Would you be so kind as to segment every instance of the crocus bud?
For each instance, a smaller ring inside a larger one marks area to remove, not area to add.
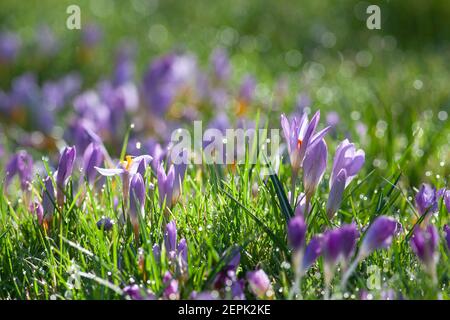
[[[362,242],[359,254],[360,260],[366,257],[375,250],[389,247],[395,234],[400,230],[400,224],[394,219],[390,217],[384,216],[378,216],[369,227]]]
[[[92,185],[94,184],[97,173],[96,167],[101,166],[104,160],[104,155],[101,149],[98,145],[94,143],[90,143],[86,149],[83,156],[83,170],[86,178],[89,184]]]
[[[161,208],[165,202],[166,206],[170,208],[172,205],[172,197],[174,185],[175,175],[174,169],[173,165],[171,165],[167,174],[167,176],[162,164],[161,162],[157,170],[157,176],[159,195],[159,201]]]
[[[166,226],[166,228],[164,236],[164,242],[168,259],[171,260],[175,259],[176,254],[177,246],[176,248],[177,242],[177,230],[176,226],[175,221],[171,220]]]
[[[76,156],[76,151],[75,147],[66,147],[63,151],[60,158],[59,162],[56,176],[57,194],[57,203],[61,208],[64,204],[64,190],[68,179],[71,175],[73,170],[74,163]]]
[[[435,266],[438,260],[438,256],[437,249],[439,237],[436,227],[430,224],[423,228],[416,226],[413,235],[410,240],[410,244],[413,251],[426,268],[427,272],[434,276],[435,274]]]
[[[270,298],[273,294],[272,286],[269,279],[266,273],[261,269],[251,272],[247,272],[247,279],[251,290],[259,299]]]
[[[139,229],[139,214],[144,215],[145,199],[145,187],[144,182],[142,177],[139,173],[135,173],[131,179],[130,184],[129,192],[130,192],[129,196],[130,206],[130,220],[133,226],[134,231],[137,236]]]
[[[30,212],[37,217],[39,225],[42,225],[43,221],[44,214],[42,205],[39,202],[35,201],[30,206]]]
[[[33,168],[33,161],[31,156],[26,151],[22,150],[17,153],[13,156],[11,158],[8,162],[6,166],[5,181],[5,186],[7,189],[11,182],[11,181],[15,175],[18,175],[20,182],[20,186],[22,191],[26,191],[31,180],[32,180]]]
[[[331,220],[339,208],[342,200],[343,193],[345,188],[347,178],[346,169],[341,169],[341,170],[334,180],[330,190],[326,209],[328,218]]]
[[[303,249],[305,243],[306,225],[304,219],[301,215],[298,215],[290,219],[288,226],[288,238],[290,246],[296,251],[299,251]]]
[[[42,204],[44,216],[44,221],[47,225],[51,222],[55,208],[56,204],[55,195],[55,193],[52,180],[50,176],[49,176],[44,179],[44,188],[42,192]]]
[[[444,229],[445,237],[447,245],[447,247],[450,251],[450,227],[447,225],[445,225],[443,229]]]
[[[428,184],[422,184],[422,185],[418,193],[416,194],[415,201],[417,209],[420,215],[427,213],[431,214],[437,211],[438,207],[436,192],[436,189]]]
[[[186,239],[185,240],[184,238],[179,241],[177,249],[178,261],[178,265],[180,272],[181,273],[185,273],[187,272],[188,262],[187,257],[188,253],[187,248],[188,250]]]
[[[341,236],[341,257],[344,263],[347,263],[350,258],[351,258],[355,251],[356,245],[356,241],[359,236],[359,231],[358,231],[355,223],[351,223],[353,224],[348,224],[344,225],[340,228]]]
[[[307,271],[314,263],[320,255],[322,251],[322,247],[323,235],[319,234],[319,235],[314,236],[310,241],[306,247],[303,257],[302,262],[302,268],[301,272],[303,273]]]
[[[324,271],[325,281],[328,286],[333,276],[335,267],[337,264],[340,256],[342,245],[342,235],[339,229],[334,229],[328,231],[324,233],[322,244],[322,253],[324,260]]]
[[[316,188],[320,182],[326,169],[327,163],[327,146],[324,140],[322,139],[314,145],[309,148],[307,152],[303,163],[303,167],[304,171],[303,178],[304,186],[307,199],[307,207],[308,205],[308,200],[314,193]]]
[[[333,164],[332,171],[330,179],[330,188],[331,188],[342,169],[345,169],[346,173],[346,179],[345,188],[350,183],[362,167],[365,161],[365,152],[361,149],[356,149],[353,143],[351,143],[346,139],[337,146]]]

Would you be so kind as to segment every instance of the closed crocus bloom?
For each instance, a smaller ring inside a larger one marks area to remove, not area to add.
[[[283,113],[281,116],[281,124],[284,136],[286,140],[288,152],[293,172],[296,173],[303,166],[303,162],[307,149],[311,146],[320,141],[330,128],[328,127],[317,133],[315,133],[320,117],[320,112],[318,111],[309,122],[305,112],[300,119],[296,117],[290,122]]]
[[[302,250],[305,244],[306,224],[303,217],[300,215],[296,215],[295,217],[291,218],[288,224],[288,238],[290,246],[295,250],[293,251],[298,251]]]
[[[114,221],[107,217],[102,217],[96,224],[98,229],[100,230],[109,231],[113,228],[114,224]]]
[[[304,161],[303,168],[304,170],[303,179],[306,196],[306,205],[308,208],[309,199],[314,193],[316,188],[320,182],[326,169],[327,163],[327,146],[324,140],[322,138],[319,142],[309,148],[306,154]]]
[[[314,263],[320,255],[322,251],[322,247],[323,235],[319,234],[319,235],[314,236],[310,241],[306,247],[302,261],[302,268],[301,272],[303,273],[307,271]]]
[[[104,160],[104,155],[102,150],[98,144],[94,143],[90,143],[86,149],[83,156],[83,171],[87,180],[90,185],[94,184],[97,173],[96,167],[101,166]]]
[[[177,230],[176,226],[175,221],[172,220],[166,225],[164,237],[164,242],[166,250],[166,254],[167,254],[169,260],[173,260],[175,258],[177,250]]]
[[[362,242],[359,254],[359,260],[363,259],[375,250],[389,247],[391,244],[394,236],[400,229],[400,224],[394,219],[390,217],[384,216],[378,216],[369,227]]]
[[[447,247],[450,251],[450,227],[447,225],[445,225],[443,229],[444,229],[445,238],[446,240]]]
[[[365,161],[365,152],[361,149],[356,149],[353,143],[351,143],[346,139],[340,143],[336,150],[330,180],[330,189],[334,183],[334,181],[340,173],[342,169],[345,169],[346,175],[346,179],[345,188],[350,183],[362,167]]]
[[[129,198],[130,200],[130,220],[133,226],[134,232],[137,237],[139,230],[139,214],[144,215],[145,197],[145,185],[142,177],[139,173],[135,173],[131,179],[129,192],[130,192]]]
[[[273,294],[273,292],[270,280],[265,272],[261,269],[247,273],[247,279],[251,290],[259,299],[270,298]]]
[[[42,225],[43,221],[44,214],[43,207],[39,202],[35,201],[30,206],[30,212],[37,217],[39,225]]]
[[[158,244],[154,244],[152,248],[152,250],[153,256],[156,262],[156,263],[160,263],[161,259],[161,249],[159,245]]]
[[[341,205],[343,193],[345,188],[347,177],[346,170],[343,168],[335,178],[331,187],[330,192],[328,198],[326,210],[328,218],[331,220]]]
[[[358,231],[355,223],[351,223],[353,224],[348,224],[344,225],[340,228],[341,236],[341,254],[342,262],[346,265],[351,257],[352,257],[355,251],[356,245],[356,241],[359,236],[359,231]]]
[[[334,274],[334,271],[340,257],[342,245],[342,235],[339,229],[334,229],[325,232],[323,237],[322,246],[322,253],[324,260],[324,272],[326,287],[328,288]],[[327,292],[326,296],[329,294]]]
[[[49,176],[44,179],[44,188],[42,192],[42,204],[44,216],[44,222],[46,223],[47,227],[51,221],[53,217],[54,212],[56,203],[54,187],[53,186],[53,182],[50,176]]]
[[[64,192],[65,186],[69,177],[71,176],[76,156],[76,151],[75,147],[66,147],[63,151],[60,158],[57,172],[56,176],[57,194],[57,203],[61,208],[64,204]]]
[[[436,190],[435,188],[428,184],[422,184],[420,189],[418,193],[416,194],[415,201],[417,209],[420,215],[427,213],[431,214],[438,210],[438,206]]]
[[[430,224],[422,228],[416,225],[412,238],[411,236],[410,244],[413,251],[419,259],[423,264],[428,272],[434,277],[435,275],[435,266],[438,260],[438,255],[437,250],[439,238],[437,230],[435,226]]]
[[[173,193],[175,178],[175,172],[173,164],[170,166],[167,175],[161,162],[158,168],[157,172],[157,176],[159,195],[159,202],[162,208],[164,202],[168,208],[172,207],[173,203],[173,196],[172,198]]]
[[[33,161],[31,156],[26,151],[22,150],[13,155],[6,165],[5,182],[6,189],[10,184],[15,175],[19,176],[20,182],[21,190],[26,191],[28,188],[29,184],[32,179],[33,169]]]
[[[186,239],[185,240],[184,238],[179,241],[177,249],[178,261],[178,265],[180,272],[181,273],[185,273],[187,272],[188,262],[187,258],[188,250]]]

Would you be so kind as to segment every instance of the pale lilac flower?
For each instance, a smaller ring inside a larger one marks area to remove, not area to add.
[[[156,262],[159,263],[160,263],[161,259],[161,250],[159,245],[158,244],[154,244],[152,248],[152,250],[153,256]]]
[[[225,49],[219,48],[215,50],[214,51],[212,55],[211,60],[211,61],[214,73],[214,75],[218,80],[223,81],[227,80],[230,76],[231,72],[231,64],[230,64],[228,55]]]
[[[7,189],[15,175],[19,176],[21,190],[24,191],[28,190],[29,184],[32,180],[33,168],[33,161],[31,156],[26,151],[22,150],[13,155],[10,159],[6,165],[5,182],[5,188]]]
[[[295,217],[291,218],[288,224],[288,238],[290,246],[296,251],[302,250],[305,244],[306,224],[303,217],[300,215],[296,215]]]
[[[145,198],[146,190],[144,182],[142,177],[138,172],[131,177],[129,192],[130,192],[129,198],[130,200],[130,219],[136,238],[139,233],[139,215],[144,216]]]
[[[389,247],[391,245],[394,235],[399,231],[401,227],[399,223],[394,219],[390,217],[384,216],[378,216],[372,223],[368,228],[365,234],[360,250],[358,254],[360,260],[366,257],[375,250]]]
[[[56,175],[57,195],[57,203],[61,208],[64,204],[64,190],[66,186],[67,181],[72,174],[73,169],[76,156],[76,151],[75,147],[66,147],[61,154]]]
[[[175,259],[177,250],[177,230],[176,226],[175,221],[171,220],[166,226],[164,236],[164,242],[168,259],[171,260]]]
[[[29,209],[31,213],[37,217],[39,225],[42,225],[44,216],[44,212],[43,207],[39,202],[36,201],[31,204]]]
[[[436,188],[428,184],[422,184],[422,185],[418,193],[416,194],[415,201],[417,209],[420,215],[424,215],[426,213],[432,214],[438,210],[437,195]]]
[[[16,59],[20,50],[21,46],[21,40],[17,34],[10,32],[2,32],[0,35],[0,63],[5,62],[9,63]]]
[[[51,222],[56,206],[55,192],[53,184],[53,182],[50,176],[48,176],[43,180],[44,184],[44,187],[42,191],[42,204],[44,216],[44,220],[47,224],[47,225]]]
[[[311,198],[320,182],[325,172],[327,164],[327,146],[324,140],[320,139],[317,143],[314,144],[309,147],[305,156],[303,164],[303,181],[305,190],[306,198],[306,206],[308,207],[309,203],[309,199]]]
[[[312,118],[310,122],[305,112],[300,119],[295,116],[290,122],[283,113],[281,116],[281,124],[286,141],[291,164],[293,172],[297,172],[303,165],[303,161],[305,157],[307,149],[313,146],[321,140],[330,128],[328,127],[316,133],[315,133],[320,117],[320,112],[318,111]]]
[[[303,273],[307,271],[314,263],[321,254],[322,252],[322,246],[323,236],[324,235],[321,234],[314,236],[310,241],[306,247],[302,260],[302,266],[301,273]]]
[[[423,264],[428,272],[434,277],[435,275],[435,267],[438,260],[438,254],[437,250],[438,248],[439,236],[436,227],[430,224],[429,224],[423,228],[417,225],[410,240],[410,244],[413,251],[419,259]]]
[[[342,200],[343,193],[345,188],[347,178],[346,169],[342,169],[337,175],[334,180],[331,186],[330,192],[328,198],[326,210],[328,218],[331,219],[339,208]]]
[[[443,191],[443,195],[444,203],[449,214],[450,212],[450,189]]]
[[[93,185],[95,181],[97,173],[96,167],[98,167],[103,164],[104,159],[104,155],[102,150],[100,146],[95,143],[90,143],[86,149],[83,156],[83,163],[82,167],[87,181],[90,185]]]
[[[170,166],[167,175],[164,169],[162,162],[161,162],[157,170],[157,176],[159,195],[159,201],[161,208],[164,204],[170,208],[175,203],[177,199],[174,199],[173,195],[175,179],[175,169],[173,165]]]
[[[261,299],[270,298],[273,294],[272,286],[270,280],[265,272],[261,269],[258,270],[247,272],[247,280],[249,284],[251,290],[257,297]]]
[[[334,159],[330,181],[330,189],[333,184],[335,179],[342,169],[345,169],[346,175],[345,187],[347,187],[361,169],[364,164],[365,160],[365,152],[361,149],[356,149],[353,143],[351,143],[346,139],[337,146]]]
[[[178,244],[177,251],[178,266],[179,272],[183,274],[187,273],[188,265],[188,249],[186,239],[182,238],[179,242]]]

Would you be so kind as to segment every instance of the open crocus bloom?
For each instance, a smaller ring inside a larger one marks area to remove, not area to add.
[[[330,128],[329,126],[315,134],[315,131],[320,118],[320,113],[318,110],[309,122],[305,112],[300,119],[294,117],[290,123],[284,114],[281,115],[281,124],[283,131],[283,133],[287,143],[288,151],[292,168],[295,171],[303,166],[303,162],[307,149],[313,146],[323,138]]]
[[[145,167],[152,161],[152,157],[149,155],[143,155],[134,157],[127,155],[124,161],[121,161],[118,168],[113,168],[111,169],[95,167],[95,168],[101,175],[109,177],[110,176],[121,175],[125,173],[132,175],[136,174],[141,163],[141,161],[144,161]]]

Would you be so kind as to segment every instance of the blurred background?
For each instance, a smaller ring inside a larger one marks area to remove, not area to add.
[[[449,176],[450,134],[448,115],[450,111],[449,45],[450,35],[450,3],[445,0],[373,1],[333,0],[299,1],[247,1],[235,0],[214,2],[210,1],[139,0],[123,1],[104,0],[88,1],[17,1],[3,0],[0,4],[0,45],[7,63],[0,64],[0,89],[8,93],[17,76],[32,72],[40,84],[49,79],[57,79],[74,71],[81,76],[80,90],[92,87],[100,80],[110,77],[114,73],[118,52],[125,47],[133,52],[135,65],[134,80],[139,85],[150,63],[156,58],[172,52],[187,52],[193,54],[200,66],[207,69],[215,48],[226,49],[232,66],[231,84],[238,86],[245,74],[251,74],[257,81],[255,93],[258,102],[255,108],[282,95],[281,99],[263,111],[274,125],[278,125],[280,113],[294,111],[300,105],[314,110],[321,109],[327,122],[336,124],[335,137],[349,136],[361,144],[368,155],[369,165],[384,170],[397,169],[399,160],[406,156],[417,161],[401,164],[414,185],[426,176]],[[66,25],[66,7],[76,3],[81,9],[82,30],[67,30]],[[366,26],[366,7],[375,3],[381,7],[381,30],[368,30]],[[437,169],[428,174],[427,167]],[[64,127],[64,111],[60,116]],[[3,121],[8,123],[8,117],[3,116]]]

